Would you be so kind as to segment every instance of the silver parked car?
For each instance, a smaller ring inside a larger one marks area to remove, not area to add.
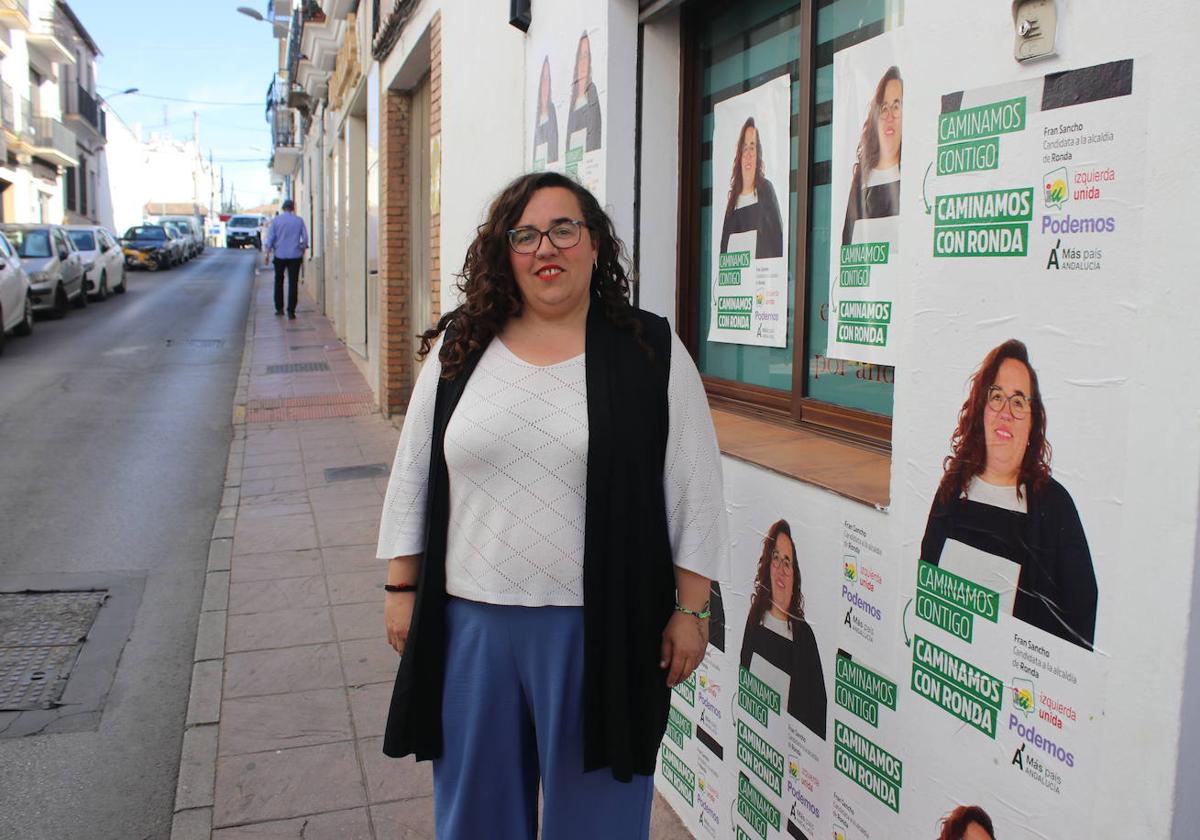
[[[157,224],[169,222],[181,223],[187,230],[188,235],[193,241],[193,250],[195,254],[203,253],[205,246],[205,240],[202,221],[199,216],[174,215],[158,216]]]
[[[165,228],[177,235],[181,239],[183,256],[184,262],[199,254],[199,247],[191,229],[187,224],[175,221],[163,221],[159,223]]]
[[[70,301],[79,309],[87,306],[88,299],[85,286],[83,261],[78,250],[71,242],[63,226],[50,224],[3,224],[0,228],[15,248],[31,284],[30,293],[34,310],[56,318],[65,316]]]
[[[110,291],[123,294],[126,289],[126,272],[123,252],[114,235],[103,227],[90,225],[72,225],[67,227],[68,237],[78,250],[84,263],[86,289],[92,300],[106,300]]]
[[[7,334],[11,332],[17,335],[29,335],[33,328],[33,311],[28,279],[15,250],[4,236],[0,233],[0,351],[2,353]]]

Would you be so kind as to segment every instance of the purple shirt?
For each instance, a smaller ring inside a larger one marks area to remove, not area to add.
[[[302,257],[308,245],[308,235],[304,221],[293,212],[283,211],[273,220],[267,235],[265,246],[268,250],[273,251],[276,258],[283,259],[293,259]]]

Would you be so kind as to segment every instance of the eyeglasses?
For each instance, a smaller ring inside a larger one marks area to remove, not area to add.
[[[994,385],[987,390],[987,403],[989,410],[999,414],[1007,404],[1013,417],[1017,419],[1023,419],[1030,409],[1031,399],[1018,392],[1005,396],[1001,388]]]
[[[889,116],[894,120],[902,116],[903,109],[902,100],[897,99],[889,103],[885,103],[877,106],[877,112],[881,117],[885,116]]]
[[[772,547],[770,558],[772,567],[780,569],[790,569],[792,564],[792,559],[788,556],[782,554]]]
[[[582,229],[587,226],[586,222],[579,220],[561,220],[547,230],[543,231],[531,226],[524,226],[509,230],[507,235],[510,248],[517,254],[531,254],[536,252],[540,246],[543,237],[548,237],[553,246],[560,249],[567,249],[579,243]]]

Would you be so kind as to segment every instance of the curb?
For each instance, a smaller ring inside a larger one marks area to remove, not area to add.
[[[198,622],[188,706],[183,737],[170,840],[211,840],[221,699],[223,691],[224,652],[233,537],[239,506],[246,433],[245,418],[255,326],[254,309],[257,269],[253,275],[243,349],[232,411],[233,434],[231,438],[221,502],[210,540],[204,593]]]

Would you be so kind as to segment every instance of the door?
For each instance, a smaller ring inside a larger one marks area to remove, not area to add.
[[[417,335],[433,326],[431,265],[430,261],[431,183],[430,138],[430,77],[428,73],[412,93],[410,112],[409,152],[411,241],[410,246],[411,263],[410,320],[414,355],[419,348],[420,341]]]

